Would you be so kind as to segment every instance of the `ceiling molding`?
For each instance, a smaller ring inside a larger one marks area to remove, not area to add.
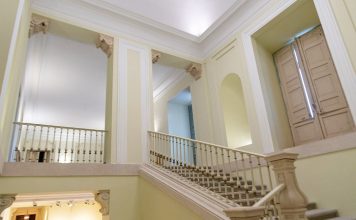
[[[55,1],[49,0],[31,0],[32,4],[32,8],[34,12],[47,17],[80,26],[93,31],[110,35],[119,35],[120,37],[143,43],[154,49],[193,61],[200,63],[220,47],[227,43],[254,17],[270,0],[253,0],[255,1],[244,0],[232,6],[225,15],[221,17],[206,31],[199,37],[194,36],[166,25],[160,24],[152,24],[153,21],[145,18],[146,24],[139,21],[144,16],[138,16],[125,10],[112,6],[108,3],[97,0],[80,0],[76,1],[68,0]],[[116,8],[119,12],[115,12]]]
[[[24,194],[22,195],[20,194],[16,196],[16,201],[14,202],[28,202],[37,201],[35,202],[44,201],[52,201],[71,200],[77,200],[94,199],[94,191],[92,192],[81,192],[63,193],[59,193],[39,194]]]

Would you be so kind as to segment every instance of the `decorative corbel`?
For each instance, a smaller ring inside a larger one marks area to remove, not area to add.
[[[186,70],[195,80],[199,80],[197,79],[201,78],[201,72],[202,74],[201,68],[201,64],[193,63],[189,65],[186,69]]]
[[[12,205],[16,198],[15,199],[16,195],[17,194],[0,194],[0,216],[4,210]],[[3,218],[1,217],[0,217],[0,220]]]
[[[161,53],[157,52],[152,52],[152,63],[154,64],[158,62],[158,61],[161,57]]]
[[[96,46],[97,48],[101,48],[103,52],[107,54],[107,55],[109,58],[112,54],[113,48],[113,44],[114,40],[113,37],[103,34],[99,34],[99,35],[96,41]]]
[[[108,190],[99,190],[95,195],[95,201],[98,202],[101,206],[100,210],[99,210],[102,215],[105,216],[109,215],[110,196],[110,191]]]
[[[29,37],[30,37],[35,34],[38,33],[42,32],[43,34],[47,33],[47,32],[49,28],[49,19],[38,15],[35,15],[33,14],[31,19],[29,33]]]

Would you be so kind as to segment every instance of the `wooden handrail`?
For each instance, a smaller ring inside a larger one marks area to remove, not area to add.
[[[240,150],[229,148],[224,146],[211,143],[200,141],[192,139],[179,136],[177,136],[165,133],[160,132],[148,131],[148,133],[154,134],[158,134],[162,135],[169,136],[186,140],[191,141],[197,143],[208,145],[215,147],[222,148],[222,149],[234,151],[245,154],[250,155],[261,157],[265,158],[266,156],[266,155],[250,152],[242,150]]]
[[[60,126],[44,124],[31,123],[21,122],[13,122],[14,124],[21,125],[34,126],[45,127],[60,128],[64,129],[79,130],[93,131],[100,132],[107,132],[107,130],[90,129],[86,128],[69,127],[64,126]]]

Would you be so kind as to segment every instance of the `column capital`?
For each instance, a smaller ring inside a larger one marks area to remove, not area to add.
[[[109,57],[112,55],[113,49],[113,45],[114,41],[113,37],[103,34],[99,34],[96,41],[96,46],[97,48],[101,48],[104,53]]]
[[[33,14],[31,18],[30,25],[29,33],[29,37],[30,37],[35,34],[41,32],[45,34],[48,31],[49,27],[49,19],[42,16],[37,15]]]
[[[12,205],[16,198],[16,195],[18,194],[0,194],[0,216],[1,214],[4,210]],[[1,216],[0,218],[1,220]]]
[[[99,203],[101,205],[101,209],[99,210],[102,215],[105,216],[109,215],[110,207],[110,190],[100,190],[96,192],[95,197],[95,201]]]
[[[201,64],[193,63],[191,63],[186,69],[186,70],[195,80],[199,80],[197,79],[201,78],[202,71],[201,68]]]

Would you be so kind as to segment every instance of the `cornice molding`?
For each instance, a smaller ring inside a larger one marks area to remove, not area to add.
[[[211,26],[200,38],[188,36],[184,32],[178,33],[166,27],[159,28],[150,24],[140,22],[136,19],[124,12],[118,13],[108,4],[98,0],[81,0],[75,1],[63,0],[60,2],[48,0],[32,0],[32,8],[34,12],[55,19],[81,26],[94,31],[111,35],[116,35],[146,44],[153,49],[176,55],[195,62],[200,62],[205,59],[225,43],[227,43],[243,26],[247,22],[264,6],[270,1],[268,0],[257,0],[251,1],[245,0],[235,5],[222,17]]]

